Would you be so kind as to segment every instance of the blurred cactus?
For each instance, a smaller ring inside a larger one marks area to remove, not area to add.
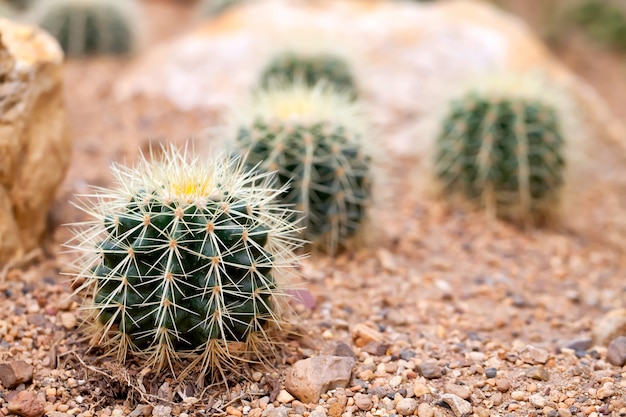
[[[626,51],[626,14],[624,10],[616,5],[607,0],[587,0],[573,7],[570,13],[573,20],[578,24],[594,39],[618,50]]]
[[[321,53],[308,55],[291,52],[285,52],[273,58],[263,71],[260,84],[264,88],[269,88],[274,83],[278,82],[283,84],[300,81],[311,87],[315,86],[320,81],[324,81],[333,86],[338,90],[347,94],[354,98],[357,95],[355,83],[348,63],[340,57],[331,54]]]
[[[284,318],[281,309],[286,297],[279,274],[294,265],[296,259],[292,252],[300,243],[293,237],[294,225],[287,220],[292,211],[278,206],[274,199],[284,190],[271,188],[271,175],[245,173],[238,161],[227,158],[191,159],[172,147],[157,161],[142,160],[136,169],[114,166],[113,172],[117,188],[99,191],[82,205],[92,219],[79,226],[73,246],[83,254],[76,274],[77,282],[83,282],[78,291],[88,289],[92,296],[86,305],[93,342],[122,362],[130,355],[146,360],[155,372],[168,367],[174,371],[183,360],[191,360],[191,368],[197,369],[201,378],[206,374],[215,376],[261,354],[262,348],[273,344],[269,331],[280,326]]]
[[[246,158],[247,167],[265,172],[277,171],[279,183],[290,188],[279,197],[286,204],[293,205],[305,215],[304,238],[312,242],[322,249],[332,253],[345,244],[347,239],[355,234],[363,224],[370,195],[371,172],[370,159],[362,142],[363,127],[359,118],[358,106],[345,94],[340,94],[323,82],[312,88],[299,83],[286,86],[275,86],[271,89],[258,92],[251,112],[238,128],[237,147]]]
[[[537,224],[549,219],[558,202],[560,190],[564,182],[564,145],[557,115],[553,107],[540,101],[511,96],[495,97],[477,94],[470,94],[461,99],[454,101],[448,114],[443,123],[443,129],[437,140],[436,173],[443,184],[444,190],[448,194],[459,192],[471,201],[486,208],[499,217],[527,225]]]
[[[203,0],[201,3],[200,8],[202,15],[207,16],[214,16],[219,14],[225,11],[232,6],[241,3],[246,0]]]
[[[33,13],[38,24],[57,39],[67,56],[81,56],[97,54],[112,54],[116,55],[130,53],[136,45],[137,27],[137,18],[134,14],[134,0],[40,0],[37,4]]]

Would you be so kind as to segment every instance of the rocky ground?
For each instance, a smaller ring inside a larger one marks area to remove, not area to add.
[[[316,255],[304,261],[300,271],[304,299],[295,303],[294,337],[289,338],[273,370],[255,365],[245,370],[248,378],[232,381],[227,389],[222,385],[201,385],[192,379],[179,382],[168,376],[158,376],[134,363],[124,366],[98,358],[98,351],[89,351],[77,325],[80,312],[66,273],[73,256],[59,247],[70,235],[61,224],[80,220],[82,215],[68,204],[73,194],[88,191],[87,185],[105,185],[109,182],[108,165],[113,161],[134,161],[139,147],[202,136],[204,128],[218,118],[208,109],[183,112],[164,100],[136,99],[119,104],[111,95],[114,78],[132,63],[112,59],[67,62],[65,89],[75,144],[73,162],[49,220],[51,233],[44,248],[22,264],[0,271],[0,415],[65,417],[72,416],[189,416],[206,414],[260,417],[315,417],[412,415],[425,416],[626,416],[626,339],[616,337],[626,331],[626,281],[626,259],[622,245],[565,228],[526,231],[486,219],[483,214],[455,209],[423,195],[421,186],[404,174],[421,161],[408,158],[383,167],[392,179],[392,200],[373,209],[377,244],[342,253],[335,258]],[[596,66],[593,58],[586,62],[572,50],[591,47],[585,43],[566,47],[561,55],[600,90],[620,90],[626,83],[611,89],[604,81],[616,79],[622,61],[607,51],[595,52],[601,61],[615,63],[611,66]],[[626,97],[611,94],[610,102],[617,111],[623,111]]]

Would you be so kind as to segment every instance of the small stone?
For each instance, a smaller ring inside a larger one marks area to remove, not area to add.
[[[604,346],[608,345],[611,341],[620,336],[626,336],[626,311],[625,307],[620,309],[615,309],[610,311],[602,317],[594,322],[592,329],[592,335],[595,344]]]
[[[626,364],[626,336],[621,336],[614,339],[609,343],[607,351],[606,356],[607,361],[613,365],[618,366],[622,366]]]
[[[402,382],[402,376],[398,375],[393,377],[389,380],[389,385],[393,388],[395,389],[399,387]]]
[[[473,409],[471,404],[467,401],[453,394],[444,394],[440,397],[442,401],[449,405],[456,417],[466,417],[471,415]]]
[[[39,401],[34,393],[30,391],[20,391],[15,397],[8,401],[7,407],[8,411],[23,417],[42,417],[45,411],[43,403]]]
[[[170,417],[171,415],[171,407],[162,405],[155,405],[152,411],[152,416],[155,417]]]
[[[68,404],[61,404],[57,406],[57,410],[64,413],[68,411],[70,407],[69,406]]]
[[[367,411],[371,410],[373,403],[371,397],[368,395],[357,393],[354,397],[355,404],[359,409],[363,411]]]
[[[231,406],[226,407],[226,411],[227,415],[235,417],[242,417],[243,415],[243,413],[235,407]]]
[[[33,375],[33,367],[29,364],[22,360],[19,360],[8,363],[4,363],[0,364],[0,381],[5,388],[12,388],[17,386],[20,384],[25,383],[31,380]]]
[[[65,312],[60,314],[60,317],[61,323],[65,328],[69,330],[74,328],[77,324],[77,320],[75,314],[71,312]]]
[[[615,395],[614,383],[610,382],[606,382],[603,386],[598,389],[596,393],[596,398],[603,400],[612,396]]]
[[[420,363],[417,367],[418,372],[425,378],[430,379],[436,379],[442,377],[442,370],[440,366],[434,361],[427,361]]]
[[[527,345],[520,353],[520,358],[525,362],[532,365],[545,364],[549,358],[549,354],[547,350],[535,347],[531,345]]]
[[[416,352],[412,350],[408,350],[406,349],[401,351],[399,357],[404,360],[407,361],[409,361],[416,356],[417,356]]]
[[[587,337],[588,338],[583,338],[575,339],[571,341],[566,344],[565,345],[566,348],[571,349],[575,351],[585,351],[591,348],[592,346],[592,339]]]
[[[549,374],[547,370],[545,368],[541,367],[531,367],[526,371],[525,376],[535,380],[546,381],[550,380],[549,379]]]
[[[252,374],[252,378],[254,382],[259,382],[262,378],[263,377],[263,373],[257,371]]]
[[[530,396],[529,399],[530,403],[536,408],[540,408],[543,409],[547,404],[547,399],[541,394],[537,393]]]
[[[288,409],[283,406],[280,406],[275,408],[270,404],[262,414],[263,417],[288,417],[289,415]],[[312,416],[313,412],[309,415]],[[326,417],[325,414],[324,417]]]
[[[413,390],[414,394],[416,397],[420,397],[424,395],[429,394],[430,392],[429,388],[424,384],[420,382],[416,381],[413,386]]]
[[[276,398],[276,400],[280,403],[284,404],[292,402],[295,399],[290,393],[283,389],[279,393]]]
[[[466,386],[452,383],[449,383],[445,384],[444,389],[446,393],[453,394],[461,398],[466,400],[470,398],[471,394],[471,390]]]
[[[514,400],[518,401],[522,401],[525,399],[526,393],[523,391],[513,391],[511,394],[511,398]]]
[[[434,415],[434,411],[432,407],[427,403],[424,402],[419,405],[417,413],[419,417],[433,417]]]
[[[382,356],[386,355],[386,353],[390,346],[389,344],[381,341],[372,341],[363,346],[362,350],[373,355],[378,356]]]
[[[318,407],[308,415],[310,416],[308,417],[327,417],[327,414],[324,408],[322,407]]]
[[[488,378],[495,378],[497,375],[497,369],[495,368],[489,368],[485,369],[485,376]]]
[[[412,398],[404,398],[398,402],[395,408],[399,414],[404,416],[408,416],[413,414],[417,408],[417,401]]]
[[[507,392],[511,387],[509,381],[504,379],[500,379],[496,381],[496,386],[499,392]]]
[[[356,358],[356,356],[354,352],[350,346],[347,343],[343,342],[337,342],[334,348],[333,356],[339,356]]]
[[[349,384],[353,367],[356,359],[348,357],[326,356],[319,356],[298,361],[291,368],[286,374],[285,385],[286,390],[304,403],[316,403],[319,399],[321,394],[331,389],[340,388],[346,388]]]
[[[352,337],[357,347],[363,347],[372,342],[379,342],[383,340],[382,334],[377,330],[371,328],[363,324],[359,323],[352,330]]]
[[[572,417],[572,414],[568,408],[559,408],[557,411],[559,417]]]

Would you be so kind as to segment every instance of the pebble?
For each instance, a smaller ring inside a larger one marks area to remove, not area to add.
[[[485,376],[488,378],[495,378],[497,375],[497,369],[495,368],[489,368],[485,369]]]
[[[408,416],[413,414],[417,408],[417,401],[412,398],[404,398],[398,402],[395,408],[399,414],[404,416]]]
[[[549,374],[547,370],[545,368],[541,367],[531,367],[525,372],[525,376],[535,380],[546,381],[550,380],[549,379]]]
[[[523,391],[513,391],[511,394],[511,398],[514,400],[518,401],[522,401],[525,399],[526,393]]]
[[[466,400],[470,398],[471,394],[471,390],[466,386],[452,383],[449,383],[445,384],[444,389],[446,393],[453,394],[461,398]]]
[[[603,386],[598,389],[596,393],[596,398],[603,400],[614,395],[615,395],[614,383],[612,382],[606,382]]]
[[[449,405],[456,417],[464,417],[469,416],[472,412],[472,405],[467,401],[453,394],[444,394],[440,397],[442,401]]]
[[[170,417],[171,415],[171,411],[172,411],[171,407],[162,405],[155,405],[152,411],[152,416],[155,417]]]
[[[276,398],[276,400],[280,403],[284,404],[292,402],[295,399],[290,393],[283,389],[279,393]]]
[[[428,403],[424,402],[418,406],[418,410],[417,411],[418,417],[433,417],[434,415],[434,410]]]
[[[61,323],[65,328],[69,330],[74,328],[77,324],[77,320],[75,314],[71,312],[63,312],[65,313],[61,313],[60,317]]]
[[[308,415],[310,416],[308,417],[327,417],[327,414],[323,407],[318,407]],[[288,416],[288,412],[287,415],[286,413],[284,417],[286,417]]]
[[[404,360],[406,361],[410,361],[413,358],[417,356],[416,352],[412,350],[405,349],[401,351],[399,357]]]
[[[9,400],[7,406],[8,411],[23,417],[42,417],[45,411],[43,403],[37,399],[36,394],[31,391],[24,391],[19,392],[16,396]]]
[[[620,336],[626,336],[626,308],[621,308],[619,309],[615,309],[610,311],[602,317],[594,322],[592,329],[592,335],[595,344],[605,346],[609,344],[614,339]]]
[[[588,338],[582,338],[576,339],[571,341],[566,344],[565,345],[566,348],[571,349],[575,351],[585,351],[591,348],[593,343],[592,339],[587,337]]]
[[[624,366],[626,363],[626,336],[621,336],[612,340],[609,344],[607,350],[606,357],[607,361],[613,365],[618,366]]]
[[[352,337],[357,347],[363,347],[372,342],[379,342],[383,340],[382,334],[377,330],[371,328],[363,324],[359,323],[352,330]]]
[[[416,381],[413,386],[413,392],[416,397],[420,397],[422,396],[430,393],[430,389],[424,384]]]
[[[367,411],[371,410],[373,403],[371,397],[368,395],[358,393],[354,396],[354,400],[355,404],[360,410]]]
[[[33,367],[29,364],[22,360],[19,360],[8,363],[0,363],[0,383],[6,388],[12,388],[32,380],[33,372]]]
[[[322,394],[330,389],[340,388],[346,388],[349,383],[353,368],[355,363],[355,359],[350,357],[326,356],[319,356],[298,361],[287,371],[285,382],[285,387],[287,391],[304,403],[316,403]]]
[[[242,417],[243,415],[243,413],[235,407],[231,406],[228,406],[225,411],[226,411],[227,415],[235,417]]]
[[[334,348],[333,355],[336,356],[342,356],[356,358],[356,356],[350,345],[344,342],[337,342]]]
[[[496,385],[497,389],[501,392],[507,392],[511,387],[510,383],[505,379],[499,379],[498,381],[497,379]]]
[[[271,404],[263,411],[262,416],[265,417],[288,417],[289,413],[288,409],[283,406],[276,407],[276,408],[271,405]],[[326,417],[324,413],[324,416],[318,416],[321,417]],[[313,411],[310,415],[311,416],[313,415]]]
[[[520,358],[525,362],[532,365],[545,364],[549,357],[549,353],[547,350],[535,347],[531,345],[526,345],[520,353]]]
[[[417,367],[418,372],[425,378],[430,379],[436,379],[442,377],[442,368],[434,361],[427,361],[420,363]]]
[[[547,404],[547,399],[541,394],[536,394],[530,395],[529,400],[530,402],[534,407],[543,409]]]

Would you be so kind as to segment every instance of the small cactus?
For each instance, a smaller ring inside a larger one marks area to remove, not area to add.
[[[285,52],[273,58],[263,71],[261,78],[261,86],[266,89],[272,86],[273,83],[278,82],[283,84],[300,81],[311,87],[315,86],[318,82],[324,80],[338,90],[344,92],[353,98],[357,96],[356,86],[353,77],[352,72],[347,62],[343,59],[335,55],[324,53],[311,54],[309,55],[292,52]]]
[[[262,347],[271,345],[270,331],[281,324],[285,294],[279,274],[292,266],[297,259],[292,252],[299,244],[290,221],[291,211],[278,206],[274,200],[283,190],[270,188],[271,175],[244,172],[240,162],[229,158],[191,159],[172,147],[158,160],[150,163],[143,158],[136,169],[114,166],[113,172],[117,188],[98,191],[81,205],[91,219],[79,225],[75,240],[68,245],[83,253],[78,263],[77,282],[83,282],[78,291],[87,289],[90,296],[86,308],[92,342],[122,362],[130,355],[144,360],[157,371],[168,367],[174,372],[183,360],[191,360],[190,368],[200,365],[200,378],[235,367],[239,361],[249,361],[252,354],[260,354]]]
[[[446,192],[460,192],[467,198],[493,212],[499,217],[530,225],[549,219],[558,202],[559,192],[564,182],[564,143],[561,133],[557,113],[554,107],[539,100],[509,96],[488,96],[474,93],[454,102],[443,124],[443,129],[437,140],[436,173],[442,182]]]
[[[358,106],[345,94],[338,93],[324,82],[312,87],[299,83],[257,92],[251,112],[239,126],[236,143],[239,150],[245,156],[247,167],[267,172],[277,171],[279,183],[290,188],[280,196],[283,202],[294,206],[305,215],[305,225],[304,238],[318,245],[321,249],[333,253],[358,231],[365,218],[367,203],[369,199],[371,178],[370,157],[365,150],[362,140],[362,126],[358,116]]]
[[[57,39],[67,56],[82,56],[98,54],[105,54],[118,55],[131,53],[136,45],[136,23],[138,19],[133,13],[135,4],[131,0],[41,0],[35,7],[33,14],[34,18],[39,25]]]

